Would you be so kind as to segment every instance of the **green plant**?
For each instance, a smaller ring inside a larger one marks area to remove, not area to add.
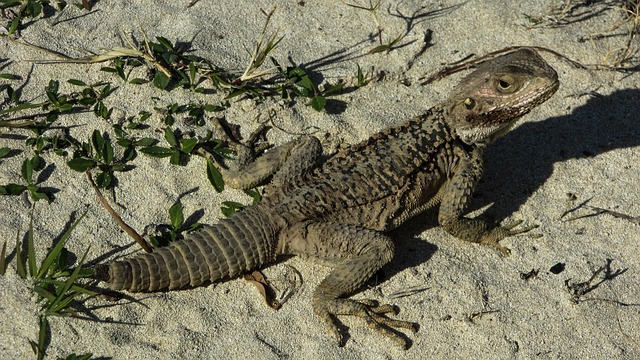
[[[30,159],[25,159],[22,164],[21,171],[21,176],[26,185],[22,184],[10,183],[0,187],[0,195],[13,195],[17,196],[22,194],[26,190],[34,201],[43,200],[51,201],[50,200],[49,196],[45,193],[42,190],[33,180],[33,173],[36,168],[40,168],[40,163],[41,159],[37,154]]]
[[[12,20],[8,30],[8,35],[13,35],[16,31],[22,27],[23,21],[26,18],[35,18],[41,15],[45,6],[50,6],[55,10],[60,11],[66,7],[66,1],[55,1],[52,7],[51,1],[47,0],[0,0],[0,9],[4,10],[10,8],[17,7],[17,16]]]
[[[96,182],[99,188],[108,188],[112,183],[115,177],[113,172],[120,172],[128,170],[126,162],[136,157],[126,150],[120,159],[116,160],[113,146],[108,138],[102,135],[98,130],[94,130],[92,134],[90,143],[81,143],[71,137],[69,141],[73,143],[75,149],[73,158],[66,163],[72,169],[79,172],[85,172],[96,167],[99,171],[96,177]]]
[[[174,165],[186,164],[188,162],[189,156],[198,144],[199,139],[194,137],[189,138],[185,138],[180,135],[176,136],[176,133],[168,127],[164,129],[164,135],[165,139],[170,146],[170,148],[152,145],[141,148],[140,151],[144,154],[153,157],[163,158],[168,156],[170,159],[170,163]]]
[[[85,215],[86,213],[80,216],[63,234],[59,241],[49,250],[39,266],[36,259],[33,224],[33,218],[31,218],[28,231],[23,242],[17,239],[15,248],[16,256],[16,272],[22,278],[30,281],[41,305],[41,311],[38,321],[38,339],[30,342],[38,359],[43,359],[46,352],[46,336],[49,326],[49,316],[76,316],[76,312],[72,309],[73,302],[81,295],[93,296],[95,293],[84,288],[76,283],[78,279],[92,275],[92,270],[81,267],[89,249],[86,250],[75,268],[71,269],[68,260],[68,252],[65,246],[73,231]],[[0,256],[0,270],[3,274],[6,268],[5,245]],[[26,242],[27,253],[23,255],[24,242]]]
[[[369,0],[368,6],[364,6],[354,3],[344,3],[348,6],[356,9],[363,10],[370,13],[375,21],[376,27],[376,35],[378,39],[379,45],[373,48],[369,52],[369,54],[373,54],[383,52],[388,52],[394,49],[395,46],[404,38],[406,34],[401,34],[394,38],[389,40],[385,43],[383,40],[383,33],[384,29],[378,12],[379,8],[380,8],[381,0],[377,0],[376,2]]]
[[[149,236],[149,242],[155,247],[167,246],[169,243],[177,240],[182,232],[192,232],[202,227],[200,223],[195,223],[188,226],[184,224],[183,205],[178,201],[169,209],[170,221],[170,225],[163,225],[159,226],[160,231],[160,235]]]
[[[51,124],[57,120],[60,115],[70,113],[75,110],[81,110],[92,109],[95,115],[106,119],[111,115],[111,110],[104,105],[103,100],[110,95],[115,89],[107,82],[101,82],[89,85],[79,80],[71,79],[67,83],[77,86],[82,86],[85,88],[80,91],[76,91],[65,94],[59,92],[60,83],[56,80],[50,80],[45,90],[47,100],[39,103],[31,103],[25,102],[6,109],[0,110],[0,127],[25,127],[34,131],[38,137],[50,128]],[[22,122],[17,121],[17,119],[9,120],[1,120],[11,114],[39,108],[44,112],[44,121],[39,121],[31,120],[39,114],[28,114],[20,118],[29,118],[30,120]]]
[[[221,211],[225,217],[229,217],[236,212],[245,208],[250,205],[246,205],[233,201],[222,201]],[[256,205],[262,200],[262,196],[258,190],[252,189],[243,190],[246,194],[252,197],[252,205]]]

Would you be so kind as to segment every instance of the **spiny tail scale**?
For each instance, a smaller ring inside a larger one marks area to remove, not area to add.
[[[95,277],[108,283],[112,290],[126,290],[130,292],[145,292],[193,287],[206,283],[234,277],[274,261],[276,256],[276,235],[279,230],[277,226],[264,210],[257,206],[243,210],[211,227],[207,225],[198,232],[186,235],[183,240],[175,242],[168,246],[156,249],[153,253],[144,253],[134,257],[112,262],[108,265],[98,264],[95,268]]]

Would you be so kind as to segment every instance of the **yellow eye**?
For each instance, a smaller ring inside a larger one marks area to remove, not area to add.
[[[512,92],[516,90],[516,82],[514,78],[510,76],[506,75],[505,75],[496,80],[496,86],[500,92]]]
[[[466,98],[463,103],[466,109],[471,110],[476,106],[476,102],[474,99],[470,98]]]

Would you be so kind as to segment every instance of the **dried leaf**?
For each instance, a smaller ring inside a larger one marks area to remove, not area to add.
[[[255,271],[250,274],[245,274],[244,279],[250,282],[257,288],[259,292],[266,301],[267,305],[276,310],[277,310],[281,307],[281,303],[275,299],[275,291],[269,286],[268,282],[262,273],[258,271]]]

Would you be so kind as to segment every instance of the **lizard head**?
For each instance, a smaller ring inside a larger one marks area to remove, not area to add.
[[[465,143],[481,145],[490,143],[510,130],[518,118],[529,112],[535,107],[550,98],[558,90],[559,83],[556,71],[546,63],[544,59],[534,50],[527,48],[523,48],[516,51],[506,54],[483,63],[461,81],[447,101],[445,106],[448,113],[447,121]]]

